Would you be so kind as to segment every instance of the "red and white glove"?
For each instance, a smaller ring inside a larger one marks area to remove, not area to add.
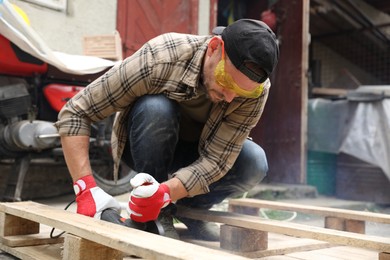
[[[171,201],[170,195],[170,191],[168,186],[164,184],[159,184],[151,175],[144,173],[139,173],[129,181],[133,188],[132,192],[131,192],[127,209],[131,219],[137,222],[146,222],[156,220],[162,208],[166,207]]]
[[[111,208],[116,210],[120,213],[121,208],[119,203],[110,195],[103,191],[101,188],[97,187],[93,175],[88,175],[79,179],[75,182],[73,187],[76,195],[77,209],[77,213],[80,214],[100,219],[102,211],[106,209]]]

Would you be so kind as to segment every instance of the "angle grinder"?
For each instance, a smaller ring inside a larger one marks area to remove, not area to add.
[[[131,228],[132,228],[152,233],[164,236],[165,232],[162,225],[161,224],[158,220],[146,222],[145,223],[137,222],[134,221],[129,218],[124,218],[115,210],[111,209],[107,209],[102,212],[101,219],[102,220],[117,224]]]

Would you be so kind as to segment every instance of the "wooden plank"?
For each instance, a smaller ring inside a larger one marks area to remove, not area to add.
[[[31,246],[35,245],[52,244],[62,243],[65,239],[62,237],[54,238],[50,238],[49,234],[47,233],[41,233],[37,234],[28,234],[26,235],[8,236],[0,238],[1,243],[5,245],[10,247]]]
[[[20,247],[10,247],[0,244],[0,250],[1,250],[21,259],[26,260],[45,260],[62,259],[61,255],[62,247],[63,244],[54,244],[34,246]]]
[[[356,248],[348,246],[342,246],[338,247],[334,247],[330,249],[324,250],[322,251],[329,251],[325,254],[337,257],[341,255],[346,255],[350,256],[346,259],[368,259],[366,260],[376,259],[378,256],[378,252],[377,252],[373,250],[369,250],[360,248]]]
[[[360,248],[347,247],[344,246],[340,247],[336,247],[311,251],[298,252],[289,254],[287,256],[294,257],[297,259],[304,259],[308,260],[317,259],[340,259],[347,260],[351,259],[368,260],[376,259],[378,253],[374,251],[365,250]]]
[[[268,249],[251,252],[236,252],[228,251],[245,257],[252,258],[261,258],[269,256],[279,256],[284,255],[289,253],[305,251],[327,248],[335,246],[329,243],[312,239],[300,238],[293,237],[280,234],[272,233],[268,233],[268,237],[269,241]],[[184,241],[195,244],[215,249],[219,249],[219,242],[212,242],[199,240],[189,239],[185,239]]]
[[[0,203],[0,211],[56,228],[86,239],[118,250],[130,255],[139,256],[148,259],[216,259],[248,259],[243,257],[191,244],[165,237],[125,227],[115,224],[95,219],[71,212],[70,212],[33,202],[27,202]]]
[[[254,199],[248,198],[243,199],[233,199],[229,200],[229,205],[236,206],[242,206],[254,208],[264,208],[280,210],[291,211],[298,211],[304,213],[333,217],[366,221],[381,223],[390,224],[390,214],[385,214],[375,213],[363,211],[358,211],[342,209],[334,208],[323,207],[303,205],[289,203],[270,201]]]
[[[285,238],[279,242],[270,243],[268,249],[257,253],[258,254],[252,253],[244,254],[242,255],[250,258],[257,257],[262,257],[276,255],[284,255],[295,252],[308,251],[321,249],[326,248],[332,247],[335,245],[325,242],[312,239],[300,238],[299,239],[295,238],[288,240]]]
[[[390,238],[358,234],[347,232],[298,224],[289,222],[285,222],[270,220],[264,220],[257,217],[228,212],[197,210],[193,209],[189,210],[179,206],[177,213],[180,216],[195,219],[223,223],[234,226],[264,231],[289,235],[297,237],[311,238],[336,244],[352,246],[376,250],[383,252],[390,252]]]
[[[261,259],[264,260],[297,260],[297,258],[288,256],[286,255],[282,255],[280,256],[271,256],[263,258]]]
[[[261,250],[253,252],[243,252],[237,254],[250,258],[261,258],[269,256],[280,256],[292,253],[305,251],[309,251],[332,247],[335,245],[326,242],[310,239],[304,239],[296,238],[288,240],[286,238],[282,241],[277,243],[269,243],[269,248],[266,250]]]

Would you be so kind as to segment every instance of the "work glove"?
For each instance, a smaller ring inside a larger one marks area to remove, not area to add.
[[[146,222],[156,220],[162,208],[166,207],[171,201],[170,195],[170,191],[168,186],[164,184],[159,184],[151,175],[144,173],[139,173],[129,181],[133,189],[131,192],[127,209],[132,220],[138,222]]]
[[[119,203],[110,195],[103,191],[101,188],[97,187],[93,175],[88,175],[79,179],[74,183],[73,187],[76,195],[77,209],[77,213],[99,219],[101,218],[101,213],[106,209],[111,208],[119,212],[121,208]]]

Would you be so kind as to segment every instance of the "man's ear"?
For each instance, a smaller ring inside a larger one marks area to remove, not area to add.
[[[214,36],[210,41],[208,45],[208,48],[207,53],[210,55],[214,53],[218,48],[221,44],[222,39],[220,37],[216,36]]]

